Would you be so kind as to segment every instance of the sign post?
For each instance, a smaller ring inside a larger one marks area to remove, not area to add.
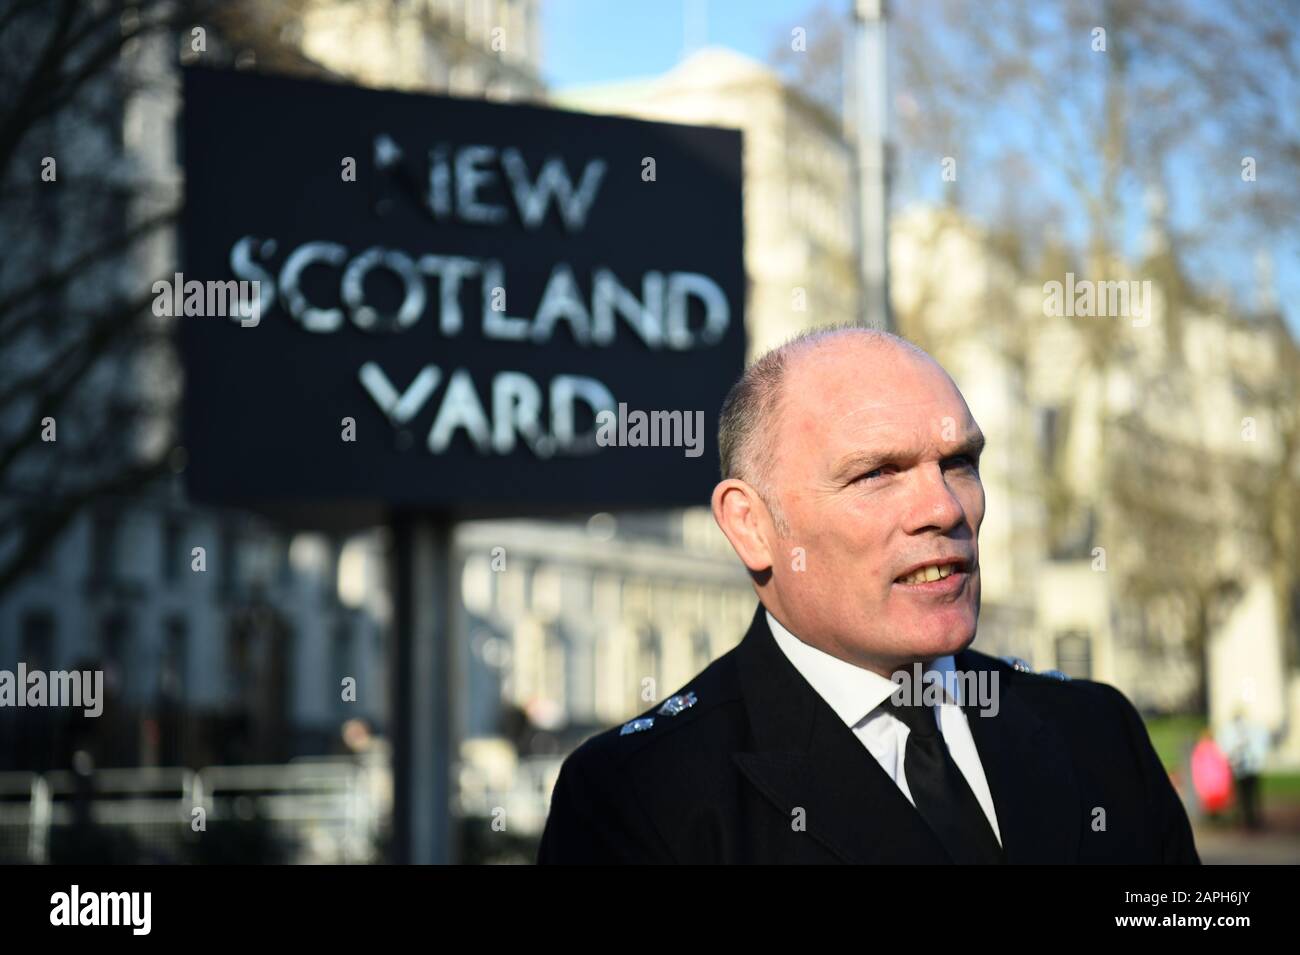
[[[453,723],[454,579],[451,521],[438,517],[398,512],[390,523],[394,604],[393,648],[391,674],[394,718],[392,743],[394,792],[392,862],[424,864],[453,861],[455,846],[450,773],[455,760]]]

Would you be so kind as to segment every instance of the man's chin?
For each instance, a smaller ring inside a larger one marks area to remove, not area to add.
[[[914,631],[914,637],[909,643],[908,651],[920,658],[929,660],[958,653],[966,648],[973,642],[975,635],[975,627],[972,622],[961,625],[930,629],[922,627]]]

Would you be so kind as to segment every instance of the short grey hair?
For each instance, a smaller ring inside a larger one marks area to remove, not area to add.
[[[783,397],[783,386],[790,360],[798,351],[807,349],[833,338],[850,335],[876,345],[894,345],[923,357],[930,357],[921,348],[899,336],[882,330],[856,325],[834,325],[805,330],[765,353],[749,365],[727,394],[720,413],[718,439],[721,479],[740,479],[754,487],[770,511],[779,534],[788,537],[790,528],[769,483],[776,458],[776,420]]]

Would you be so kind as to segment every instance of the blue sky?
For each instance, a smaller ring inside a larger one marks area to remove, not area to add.
[[[813,5],[800,0],[580,0],[542,0],[543,72],[549,86],[560,88],[663,73],[678,62],[690,36],[692,46],[720,44],[762,60],[786,27]]]

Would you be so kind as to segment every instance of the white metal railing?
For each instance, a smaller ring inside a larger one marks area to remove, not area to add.
[[[192,827],[199,809],[207,823],[258,818],[295,845],[292,861],[306,863],[362,863],[379,861],[380,824],[391,814],[392,772],[384,760],[359,762],[351,758],[312,758],[271,765],[212,766],[196,771],[184,768],[101,769],[95,772],[89,802],[90,817],[97,825],[127,831],[144,843],[177,854],[187,840],[202,838]],[[78,779],[71,771],[0,773],[0,862],[49,863],[51,833],[58,827],[70,825],[75,819]],[[493,818],[499,808],[506,808],[509,830],[527,836],[538,836],[544,827],[552,788],[562,759],[558,755],[513,759],[506,773],[495,773],[468,760],[456,765],[457,812],[464,817]]]
[[[388,768],[380,763],[363,763],[347,758],[314,758],[273,765],[207,767],[196,772],[185,768],[102,769],[95,772],[89,799],[90,820],[102,827],[118,827],[146,840],[178,845],[187,838],[200,836],[195,819],[202,818],[204,826],[214,822],[257,818],[267,822],[279,833],[290,837],[295,848],[293,861],[357,863],[377,861],[380,823],[390,810],[391,781]],[[49,862],[51,830],[74,822],[78,795],[78,779],[71,771],[57,771],[41,774],[26,772],[0,773],[0,861]]]

